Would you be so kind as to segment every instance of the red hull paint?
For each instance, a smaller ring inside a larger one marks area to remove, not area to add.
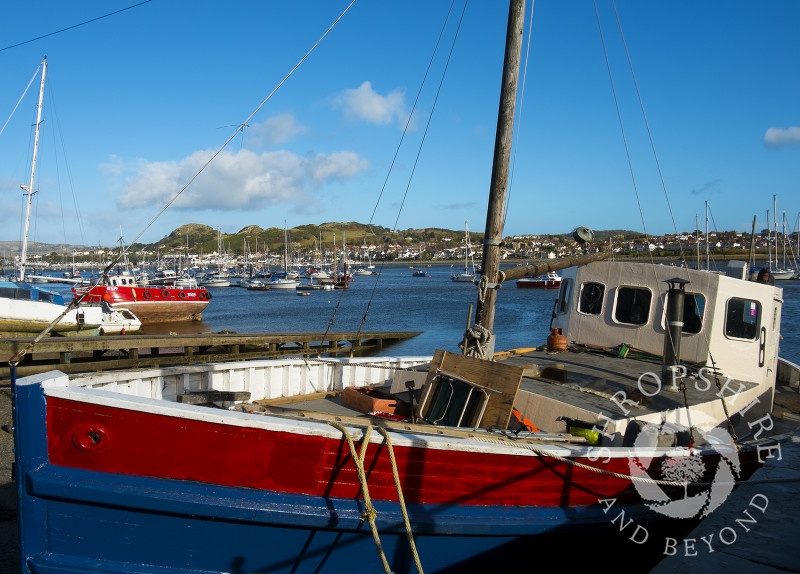
[[[562,281],[550,280],[518,280],[516,284],[518,288],[550,289],[556,289],[560,287]]]
[[[50,462],[57,465],[105,472],[193,481],[229,486],[265,489],[278,492],[349,498],[360,497],[357,474],[346,443],[343,439],[241,427],[125,410],[49,397],[47,412],[48,449]],[[420,503],[516,506],[578,506],[595,504],[599,498],[615,497],[621,500],[637,500],[629,481],[592,472],[546,458],[394,446],[406,502]],[[369,445],[365,461],[372,499],[397,501],[388,453],[384,445]],[[75,445],[81,429],[104,433],[106,446],[98,450],[82,450]],[[601,467],[607,470],[629,473],[627,459],[616,459]],[[579,461],[592,465],[586,458]]]
[[[85,301],[91,303],[106,301],[113,307],[127,308],[133,313],[144,323],[158,323],[198,319],[203,310],[208,306],[211,295],[204,289],[167,289],[163,287],[143,287],[98,285],[91,289]],[[72,290],[77,295],[83,292],[82,288],[78,287]]]

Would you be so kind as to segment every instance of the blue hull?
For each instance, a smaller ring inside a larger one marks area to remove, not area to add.
[[[279,572],[382,572],[383,568],[368,523],[362,520],[363,500],[277,493],[270,491],[75,469],[50,464],[47,457],[46,401],[39,384],[26,384],[16,387],[16,425],[17,478],[22,571],[41,573],[87,573],[110,572],[143,573],[180,572],[212,573]],[[573,542],[581,530],[617,529],[600,504],[574,509],[554,507],[512,507],[417,504],[407,507],[417,549],[425,572],[469,571],[483,560],[491,566],[500,554],[504,565],[530,565],[542,543],[541,535],[568,531]],[[376,500],[377,524],[382,546],[393,573],[416,572],[399,504]],[[625,508],[626,517],[638,521],[654,514],[646,509]]]

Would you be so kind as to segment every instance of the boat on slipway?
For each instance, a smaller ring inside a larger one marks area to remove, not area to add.
[[[141,330],[142,322],[130,310],[123,308],[111,308],[104,304],[104,311],[99,329],[99,335],[126,334],[131,334]]]
[[[212,297],[211,293],[203,288],[179,288],[171,286],[139,286],[133,275],[124,271],[117,273],[106,273],[97,284],[89,286],[77,285],[72,288],[76,297],[83,297],[85,302],[99,304],[105,302],[114,309],[125,308],[129,310],[145,324],[150,324],[176,321],[199,320],[203,311],[208,305]]]
[[[97,335],[103,320],[103,312],[100,306],[84,306],[68,310],[63,295],[25,283],[2,281],[0,285],[0,333],[13,336],[39,334],[63,314],[64,316],[50,329],[51,333],[61,335]]]
[[[516,281],[516,285],[518,288],[541,289],[558,289],[561,284],[561,277],[556,272],[552,271],[546,274],[536,277],[522,277]]]
[[[558,333],[550,346],[495,353],[492,331],[498,284],[545,272],[533,266],[500,270],[502,227],[510,152],[499,142],[510,141],[525,3],[511,0],[501,108],[475,321],[464,335],[461,355],[437,349],[428,356],[247,361],[68,375],[55,371],[14,381],[16,470],[22,562],[24,571],[213,572],[423,572],[530,567],[538,536],[562,532],[589,542],[598,532],[618,533],[620,545],[649,525],[706,516],[723,503],[737,481],[747,480],[768,456],[776,456],[784,437],[772,412],[777,377],[797,377],[796,367],[778,358],[782,289],[748,280],[746,265],[731,264],[726,275],[646,264],[602,261],[602,252],[559,264],[564,271],[550,326]]]

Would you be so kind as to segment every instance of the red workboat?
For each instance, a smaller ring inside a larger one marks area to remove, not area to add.
[[[113,307],[127,308],[132,312],[145,324],[161,323],[177,321],[200,320],[202,312],[208,305],[212,296],[207,290],[199,287],[179,288],[172,286],[139,286],[134,276],[125,272],[104,277],[100,284],[92,286],[76,286],[72,288],[76,296],[86,294],[85,302],[94,303],[104,301]]]

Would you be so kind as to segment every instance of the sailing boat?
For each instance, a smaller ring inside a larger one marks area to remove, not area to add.
[[[421,246],[418,250],[419,268],[415,268],[412,273],[412,277],[429,277],[428,273],[423,269],[421,256],[422,252]]]
[[[571,545],[590,541],[594,532],[612,532],[627,538],[652,523],[703,516],[722,504],[736,481],[747,479],[778,446],[770,417],[776,374],[793,367],[778,358],[781,289],[745,280],[744,267],[734,265],[726,276],[656,265],[606,262],[591,254],[570,261],[499,271],[502,219],[511,136],[525,0],[511,0],[497,141],[484,244],[481,294],[460,355],[439,350],[426,357],[229,362],[84,375],[52,373],[15,382],[15,446],[23,566],[35,570],[339,572],[473,571],[532,565],[537,534],[569,532]],[[493,352],[494,286],[530,274],[539,275],[569,266],[558,294],[548,348],[501,354]]]
[[[782,225],[783,259],[783,264],[779,269],[777,265],[778,257],[778,248],[777,211],[776,196],[773,194],[773,219],[775,235],[774,264],[772,266],[772,253],[770,253],[770,261],[771,265],[770,269],[773,279],[778,280],[785,280],[792,279],[795,275],[796,271],[786,267],[786,228],[785,213],[783,214]]]
[[[208,288],[212,287],[216,288],[223,287],[230,287],[231,284],[230,277],[227,271],[223,269],[223,245],[221,233],[221,229],[218,228],[218,245],[217,254],[218,271],[205,277],[204,277],[200,284],[204,288]]]
[[[451,281],[459,283],[477,283],[477,275],[475,271],[475,265],[473,259],[471,269],[469,266],[470,259],[472,258],[472,248],[469,237],[468,225],[465,221],[465,241],[464,250],[465,255],[464,268],[464,273],[454,273],[451,270]]]
[[[98,334],[103,318],[103,310],[99,307],[84,307],[67,311],[62,294],[40,289],[24,282],[37,279],[32,276],[26,276],[26,269],[32,197],[35,192],[37,159],[42,116],[47,62],[45,57],[41,64],[42,70],[29,183],[22,186],[27,195],[23,237],[20,260],[18,282],[0,281],[0,333],[41,333],[64,313],[64,316],[52,327],[51,332],[58,334],[78,334],[87,335]]]
[[[374,272],[375,267],[372,263],[371,258],[371,254],[366,244],[366,240],[364,240],[363,245],[361,249],[362,253],[366,253],[367,261],[366,265],[359,266],[354,268],[352,272],[352,276],[366,276],[379,275],[375,270]]]
[[[289,259],[288,254],[288,229],[285,221],[284,238],[283,267],[285,272],[284,276],[273,276],[266,284],[272,289],[283,290],[281,289],[292,290],[296,290],[300,283],[299,279],[288,277],[288,263]]]

